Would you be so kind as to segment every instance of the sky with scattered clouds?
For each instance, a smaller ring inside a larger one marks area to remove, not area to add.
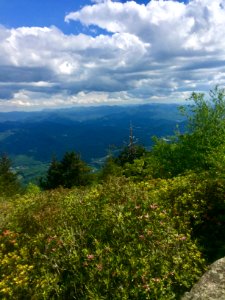
[[[151,102],[180,102],[189,97],[192,91],[207,91],[217,85],[224,88],[225,82],[225,0],[191,0],[187,1],[157,0],[116,1],[110,0],[40,0],[36,1],[26,0],[0,0],[0,111],[25,110],[36,110],[47,108],[66,107],[76,105],[142,103]]]

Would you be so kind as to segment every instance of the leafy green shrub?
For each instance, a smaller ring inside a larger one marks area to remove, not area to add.
[[[225,180],[222,178],[212,178],[209,173],[199,173],[198,175],[194,173],[190,173],[185,175],[165,180],[157,180],[149,182],[144,182],[140,183],[143,189],[148,189],[156,197],[157,195],[157,202],[164,206],[170,214],[172,218],[177,219],[176,229],[180,231],[180,226],[186,225],[190,229],[191,235],[193,240],[197,239],[199,248],[209,263],[224,256],[225,256],[225,244],[224,240],[225,230],[225,200],[224,196],[225,190]]]
[[[111,178],[105,184],[83,189],[59,190],[25,195],[12,203],[8,202],[3,204],[6,212],[0,223],[2,230],[0,238],[0,297],[15,299],[176,299],[196,281],[204,269],[205,264],[195,243],[191,238],[191,231],[187,222],[183,222],[184,218],[174,214],[172,209],[163,200],[163,190],[164,182],[157,181],[135,184],[123,178]]]
[[[98,173],[98,177],[99,181],[104,181],[108,179],[109,177],[114,176],[118,176],[118,177],[122,176],[123,171],[122,167],[118,165],[115,161],[115,158],[110,154],[106,159],[102,167]]]
[[[152,150],[152,154],[156,162],[155,177],[166,178],[170,178],[184,173],[191,170],[196,172],[209,171],[215,173],[219,172],[224,174],[225,161],[224,157],[225,139],[225,90],[217,88],[210,91],[208,96],[201,93],[192,93],[192,94],[189,100],[192,104],[187,106],[181,107],[181,111],[187,119],[186,132],[182,133],[178,131],[171,137],[167,140],[163,139],[155,139],[155,144]]]

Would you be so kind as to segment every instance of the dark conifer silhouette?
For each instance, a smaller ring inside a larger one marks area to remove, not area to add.
[[[7,155],[6,154],[2,154],[0,158],[0,195],[9,196],[11,196],[21,191],[21,187],[16,173],[13,172],[11,166],[11,161]]]
[[[73,151],[71,152],[66,152],[64,156],[60,162],[54,156],[47,172],[46,178],[42,178],[40,182],[41,187],[45,189],[54,189],[60,186],[66,188],[70,188],[74,186],[83,186],[88,184],[90,180],[90,168],[85,162],[81,160],[80,155]]]

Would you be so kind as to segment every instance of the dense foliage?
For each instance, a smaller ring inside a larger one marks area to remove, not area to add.
[[[116,164],[123,167],[126,163],[130,163],[131,164],[133,163],[135,159],[138,159],[144,156],[147,152],[143,146],[134,144],[129,144],[129,145],[124,147],[119,154],[115,159]]]
[[[90,179],[90,169],[85,162],[81,160],[80,155],[79,155],[73,151],[71,152],[66,152],[64,156],[60,162],[55,158],[53,158],[47,172],[46,178],[42,178],[40,184],[45,189],[53,189],[61,186],[65,188],[70,188],[74,186],[83,186],[88,184]]]
[[[187,129],[185,133],[181,133],[178,131],[175,136],[171,137],[169,143],[162,139],[158,139],[153,149],[153,156],[157,159],[160,166],[160,176],[168,177],[175,176],[189,170],[193,170],[197,172],[206,171],[218,171],[223,169],[225,161],[224,159],[225,141],[225,97],[224,90],[216,88],[212,91],[211,91],[208,98],[203,94],[193,93],[189,100],[193,103],[192,105],[181,107],[182,113],[186,116],[188,121],[187,125]]]
[[[12,167],[10,159],[6,156],[8,155],[3,154],[0,158],[0,196],[12,196],[21,191],[21,187],[19,181],[17,177],[17,174],[12,171],[11,167]]]
[[[23,195],[8,197],[2,192],[0,200],[0,299],[160,299],[177,299],[196,282],[210,262],[225,255],[225,244],[224,240],[225,230],[225,155],[225,91],[216,88],[207,99],[203,94],[192,94],[193,105],[184,107],[181,111],[187,116],[188,124],[185,132],[176,132],[173,136],[166,139],[155,139],[155,144],[151,151],[139,151],[137,156],[132,156],[131,148],[125,147],[117,157],[109,156],[99,175],[91,185],[86,185],[91,182],[88,166],[73,152],[66,153],[61,161],[53,160],[46,175],[43,187],[50,191],[41,191],[37,186],[30,184]]]
[[[28,194],[13,201],[4,202],[1,207],[4,211],[4,216],[1,220],[1,226],[2,230],[0,238],[1,255],[0,276],[0,288],[1,298],[8,297],[18,299],[86,299],[174,299],[192,285],[200,275],[204,267],[204,262],[196,244],[191,238],[191,231],[189,227],[191,209],[179,218],[168,201],[161,201],[168,190],[167,182],[150,182],[135,184],[122,178],[115,179],[108,182],[85,190],[77,189],[69,191],[63,190],[57,190],[50,192],[32,194],[32,188]]]

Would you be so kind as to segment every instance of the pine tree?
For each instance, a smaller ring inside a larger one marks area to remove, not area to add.
[[[89,181],[89,176],[90,169],[85,162],[81,160],[80,155],[73,151],[71,152],[66,152],[61,162],[61,166],[63,181],[63,186],[67,188],[71,188],[73,186],[82,186],[86,185]]]
[[[0,158],[0,195],[5,196],[11,196],[21,191],[21,187],[18,180],[17,175],[11,169],[11,161],[6,154],[2,154]]]
[[[49,189],[54,189],[62,185],[62,180],[61,163],[58,161],[57,161],[56,157],[53,157],[47,172],[46,177],[47,178],[41,178],[40,182],[40,186],[44,189],[48,190]]]
[[[60,186],[66,188],[70,188],[74,186],[82,186],[87,185],[90,181],[90,169],[85,162],[81,160],[80,155],[79,155],[73,151],[71,152],[66,152],[64,156],[60,162],[54,156],[47,172],[46,178],[42,178],[40,184],[43,189],[54,189]]]
[[[118,156],[115,160],[115,161],[118,165],[123,167],[126,163],[133,163],[135,159],[139,159],[140,158],[146,154],[146,149],[142,146],[137,144],[137,140],[136,142],[134,135],[133,137],[133,127],[131,123],[130,125],[129,144],[123,148],[119,155]]]

